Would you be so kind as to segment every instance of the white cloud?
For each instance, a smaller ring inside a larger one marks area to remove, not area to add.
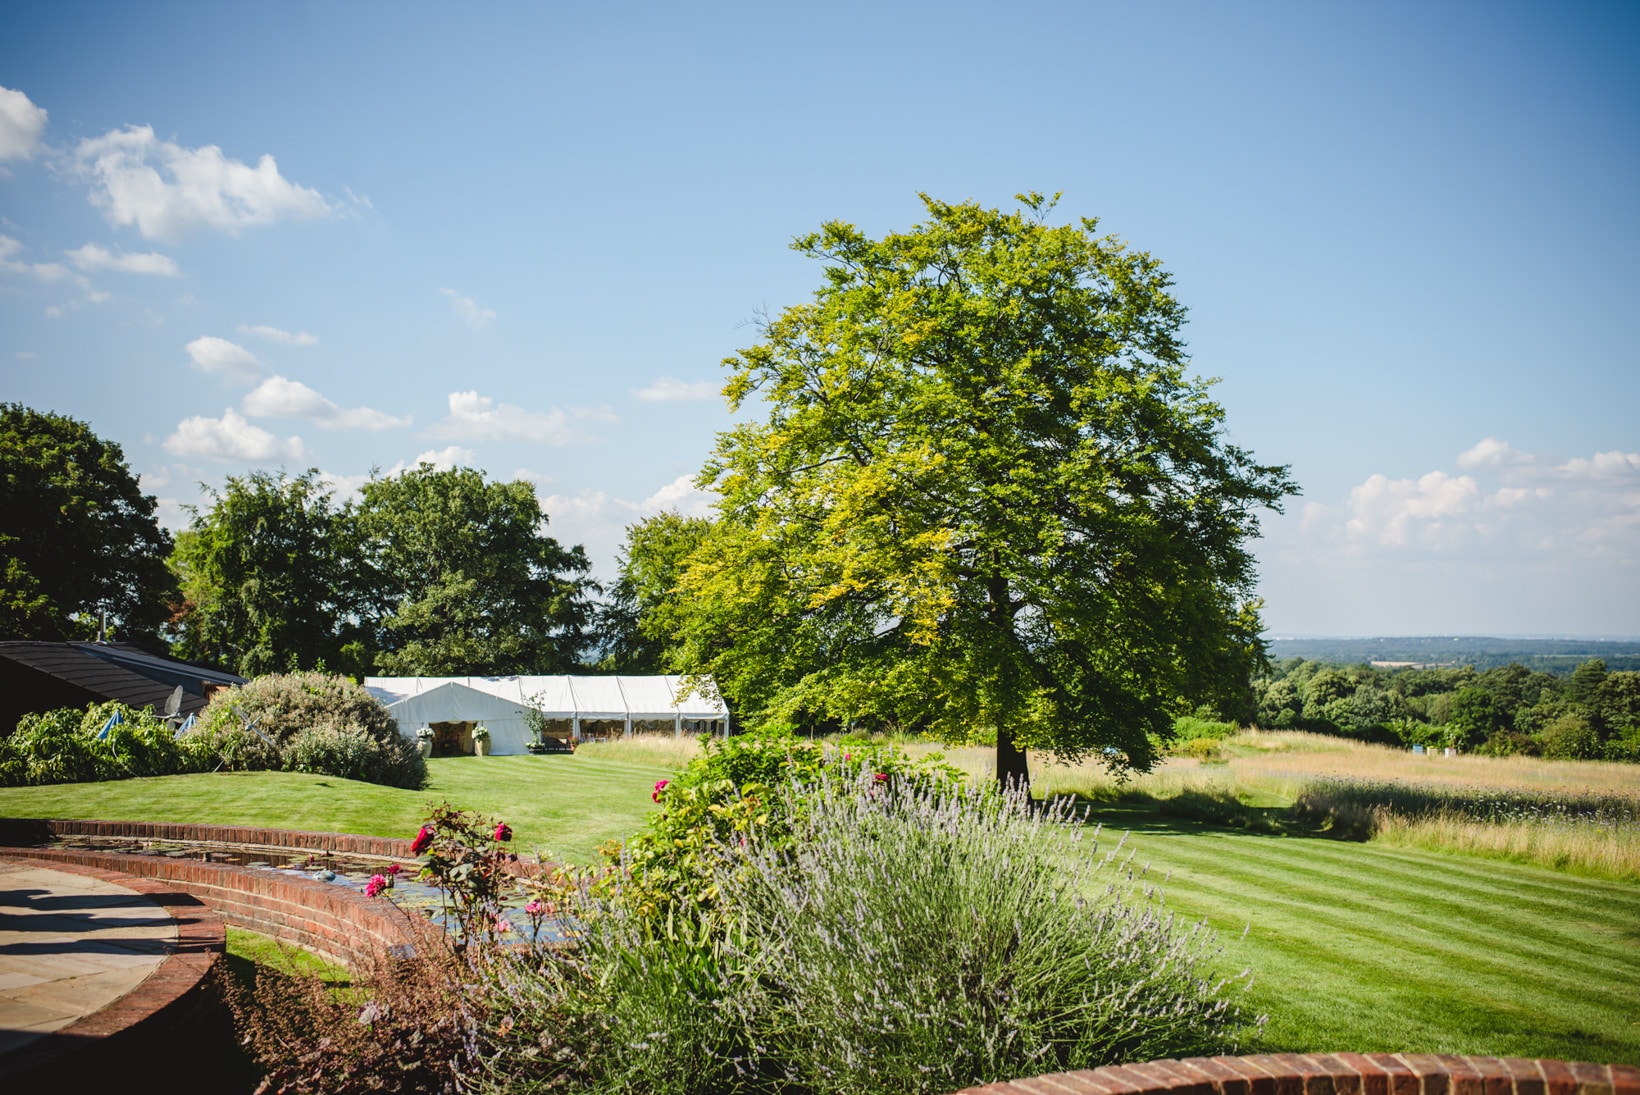
[[[719,386],[709,381],[700,381],[688,382],[669,376],[663,376],[644,388],[634,389],[633,393],[639,400],[652,402],[691,401],[711,399],[719,393]]]
[[[1479,501],[1480,493],[1476,480],[1469,476],[1452,477],[1441,471],[1433,471],[1416,479],[1392,479],[1376,473],[1350,492],[1348,507],[1351,515],[1344,528],[1351,538],[1372,538],[1383,544],[1403,544],[1407,541],[1408,525],[1415,521],[1434,522],[1468,512]]]
[[[474,299],[463,296],[450,288],[442,288],[438,291],[451,299],[452,307],[456,314],[475,329],[481,329],[497,316],[494,310],[481,308]]]
[[[15,355],[18,360],[32,360],[38,357],[37,353],[30,351],[17,351]]]
[[[277,375],[268,378],[246,395],[242,405],[245,413],[253,417],[303,418],[325,428],[350,428],[377,430],[405,427],[412,423],[409,417],[395,417],[367,407],[343,408],[301,382]]]
[[[275,460],[297,462],[306,460],[306,449],[300,437],[294,436],[281,440],[271,433],[252,424],[231,408],[227,408],[220,419],[196,416],[183,420],[163,445],[166,450],[177,456],[223,461],[264,462]]]
[[[1640,454],[1612,450],[1604,453],[1599,453],[1588,459],[1574,458],[1559,466],[1558,470],[1570,476],[1589,478],[1607,478],[1640,477]]]
[[[11,159],[29,159],[40,146],[40,137],[47,123],[48,112],[33,103],[25,93],[0,86],[0,161]]]
[[[585,439],[571,428],[571,421],[584,419],[606,422],[616,421],[609,408],[573,408],[568,411],[555,407],[548,411],[534,411],[510,404],[497,402],[475,391],[451,392],[448,396],[449,412],[445,419],[428,429],[425,436],[436,439],[459,440],[520,440],[553,445],[563,445]]]
[[[1531,462],[1532,457],[1515,449],[1509,443],[1488,436],[1457,457],[1457,466],[1461,469],[1469,469]]]
[[[90,243],[66,253],[76,268],[88,272],[109,270],[126,273],[172,277],[180,275],[180,271],[175,261],[168,256],[155,252],[112,252],[100,246]]]
[[[691,517],[711,517],[717,494],[695,488],[692,475],[684,475],[662,486],[641,501],[633,502],[614,497],[602,491],[585,491],[575,494],[554,493],[541,497],[541,505],[548,516],[552,535],[564,544],[583,544],[598,573],[613,577],[617,553],[624,545],[627,526],[667,510]]]
[[[248,325],[240,324],[237,330],[242,334],[254,336],[275,343],[305,347],[316,345],[319,340],[316,336],[307,332],[292,332],[266,325]]]
[[[206,373],[224,376],[246,383],[252,383],[261,374],[261,364],[252,352],[231,341],[213,336],[202,336],[186,344],[186,349],[195,366]]]
[[[474,466],[475,456],[473,450],[458,446],[452,445],[442,449],[424,451],[406,465],[396,466],[388,475],[397,474],[408,467],[412,468],[424,463],[430,465],[439,470],[448,470],[455,467],[466,466]]]
[[[54,262],[38,263],[22,261],[15,257],[23,251],[23,245],[13,237],[0,235],[0,270],[13,273],[27,274],[46,282],[54,282],[71,279],[82,288],[90,290],[89,279],[76,275],[65,265]]]
[[[272,155],[263,155],[255,167],[227,158],[215,144],[191,149],[156,138],[151,125],[109,131],[101,137],[83,139],[74,150],[71,163],[91,184],[91,199],[114,225],[135,226],[144,238],[173,240],[197,229],[214,229],[236,234],[245,227],[268,224],[285,219],[309,219],[331,215],[333,206],[320,194],[283,178]]]
[[[1331,540],[1336,549],[1359,556],[1410,560],[1426,556],[1448,560],[1539,561],[1603,558],[1640,562],[1640,454],[1616,450],[1563,460],[1545,454],[1525,452],[1489,437],[1459,456],[1456,462],[1470,473],[1457,475],[1439,468],[1415,478],[1393,478],[1376,473],[1351,490],[1340,506],[1311,501],[1304,506],[1298,526],[1307,537]]]
[[[714,515],[714,506],[719,496],[714,492],[700,489],[695,484],[693,475],[684,475],[662,487],[638,505],[645,517],[665,511],[674,511],[686,517],[710,517]]]

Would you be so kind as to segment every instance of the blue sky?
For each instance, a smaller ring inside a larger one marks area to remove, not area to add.
[[[1640,267],[1640,9],[1632,5],[965,4],[675,5],[65,5],[10,11],[0,51],[0,398],[77,416],[120,443],[175,527],[206,484],[254,467],[321,468],[344,494],[367,475],[429,457],[534,480],[559,538],[585,543],[606,578],[625,524],[665,506],[701,512],[710,502],[689,483],[728,417],[717,394],[721,358],[755,340],[754,318],[810,296],[820,272],[786,248],[791,238],[835,217],[877,234],[920,219],[918,192],[1007,206],[1019,190],[1063,191],[1061,214],[1087,216],[1164,261],[1176,278],[1196,370],[1217,378],[1232,440],[1292,469],[1305,494],[1267,522],[1258,552],[1271,634],[1640,634]]]

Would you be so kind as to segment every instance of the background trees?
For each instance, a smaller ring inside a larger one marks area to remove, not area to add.
[[[582,547],[565,548],[545,532],[547,519],[529,482],[488,482],[480,471],[467,468],[439,470],[425,464],[396,476],[368,481],[361,489],[362,500],[347,512],[360,619],[379,672],[412,675],[568,672],[576,667],[587,642],[595,585],[587,575],[589,566]]]
[[[545,517],[528,482],[494,483],[474,469],[439,470],[425,465],[364,484],[359,502],[337,507],[314,469],[297,476],[256,472],[230,481],[179,540],[173,563],[186,593],[178,624],[178,652],[231,665],[245,675],[320,667],[361,675],[371,673],[446,675],[565,672],[575,668],[588,639],[593,586],[582,548],[565,548],[545,533]]]
[[[94,638],[105,611],[114,637],[157,648],[175,586],[164,562],[172,541],[155,520],[155,498],[142,494],[119,445],[97,437],[83,421],[7,403],[0,405],[0,638],[56,641]]]
[[[336,508],[316,469],[294,476],[256,471],[242,478],[231,476],[205,512],[196,512],[191,527],[178,536],[171,563],[182,587],[183,603],[175,624],[177,654],[220,664],[246,676],[324,666],[342,669],[356,599],[344,512]]]
[[[686,671],[692,667],[680,662],[678,648],[669,639],[678,630],[689,611],[678,590],[678,582],[691,555],[709,538],[713,522],[703,518],[686,518],[674,512],[665,512],[628,526],[626,543],[617,562],[619,575],[597,615],[598,642],[604,655],[599,667],[615,673],[649,674]]]
[[[1054,228],[1044,222],[1053,202],[1030,194],[1014,214],[926,199],[928,222],[874,241],[847,224],[831,223],[793,246],[826,266],[814,301],[789,308],[764,327],[764,341],[729,360],[731,405],[759,393],[770,413],[722,434],[701,479],[724,496],[711,544],[695,551],[679,582],[692,607],[677,631],[686,663],[711,673],[745,713],[768,720],[820,719],[931,730],[952,739],[995,732],[1000,778],[1025,778],[1025,746],[1073,756],[1102,748],[1116,765],[1149,766],[1153,734],[1168,735],[1173,715],[1202,702],[1240,706],[1261,650],[1247,539],[1257,533],[1256,511],[1294,491],[1282,468],[1260,465],[1222,438],[1223,411],[1185,371],[1180,307],[1157,260],[1095,233],[1095,221]]]

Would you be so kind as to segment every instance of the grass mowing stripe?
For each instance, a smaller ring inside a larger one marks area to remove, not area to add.
[[[1272,1047],[1311,1050],[1341,1047],[1525,1055],[1562,1054],[1618,1061],[1640,1059],[1640,1030],[1631,1023],[1640,1010],[1634,978],[1608,968],[1574,984],[1556,983],[1554,965],[1535,958],[1499,962],[1485,949],[1451,947],[1440,940],[1411,941],[1393,924],[1364,925],[1345,918],[1317,917],[1315,907],[1290,903],[1256,912],[1254,930],[1246,939],[1230,938],[1223,968],[1230,972],[1250,964],[1258,973],[1251,1001],[1276,1017],[1267,1040]],[[1174,907],[1220,919],[1210,900],[1192,909],[1176,897]],[[1234,910],[1237,924],[1248,910],[1244,905]]]
[[[1601,916],[1592,910],[1546,903],[1513,892],[1507,903],[1497,901],[1497,890],[1465,898],[1436,883],[1423,883],[1430,873],[1426,864],[1418,883],[1381,884],[1383,875],[1370,849],[1361,850],[1362,865],[1353,870],[1319,870],[1302,862],[1299,847],[1282,853],[1254,845],[1229,858],[1240,861],[1240,869],[1221,858],[1197,857],[1192,870],[1218,873],[1252,884],[1276,876],[1286,879],[1285,887],[1320,900],[1325,897],[1357,909],[1378,902],[1389,902],[1405,907],[1420,906],[1420,919],[1438,915],[1441,924],[1461,933],[1489,929],[1505,940],[1518,931],[1520,912],[1531,909],[1539,924],[1534,945],[1554,947],[1572,961],[1590,949],[1591,941],[1581,927],[1593,923],[1606,929],[1604,943],[1614,959],[1633,955],[1632,947],[1624,947],[1622,937],[1640,931],[1635,912],[1640,892],[1631,893],[1627,906],[1614,915]],[[1581,917],[1569,921],[1569,913]]]
[[[1416,891],[1436,900],[1474,900],[1465,910],[1483,909],[1495,900],[1500,884],[1507,884],[1516,897],[1552,907],[1563,916],[1585,918],[1592,912],[1616,922],[1636,923],[1640,884],[1602,880],[1592,886],[1534,865],[1492,862],[1485,881],[1471,880],[1462,870],[1465,858],[1452,853],[1303,839],[1258,837],[1207,831],[1201,837],[1237,842],[1236,856],[1258,860],[1263,865],[1279,864],[1289,869],[1300,859],[1314,862],[1310,870],[1326,878],[1348,879],[1352,888],[1366,882],[1369,893],[1402,893]],[[1431,870],[1433,860],[1441,865],[1438,871]],[[1166,841],[1150,847],[1166,848]]]
[[[1408,931],[1447,941],[1445,947],[1423,943],[1423,949],[1438,954],[1448,950],[1474,950],[1485,954],[1484,966],[1504,965],[1505,970],[1525,961],[1545,967],[1544,981],[1582,988],[1587,977],[1598,978],[1612,966],[1629,966],[1640,977],[1634,950],[1613,939],[1591,947],[1590,940],[1570,938],[1555,919],[1521,900],[1495,904],[1486,911],[1493,927],[1464,922],[1474,910],[1444,898],[1410,890],[1381,889],[1365,894],[1333,886],[1330,879],[1295,867],[1290,861],[1272,858],[1256,865],[1247,863],[1245,857],[1222,857],[1209,850],[1199,855],[1181,857],[1190,865],[1185,890],[1213,890],[1221,894],[1255,895],[1262,908],[1302,909],[1311,923],[1329,926],[1329,931],[1357,931],[1386,908],[1396,910],[1400,933],[1364,932],[1374,944],[1409,944]],[[1179,889],[1168,887],[1176,897]]]

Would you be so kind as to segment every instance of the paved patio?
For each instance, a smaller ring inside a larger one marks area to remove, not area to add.
[[[154,972],[177,945],[177,923],[165,909],[147,898],[106,881],[14,861],[0,861],[0,1055],[92,1014],[132,991]]]

